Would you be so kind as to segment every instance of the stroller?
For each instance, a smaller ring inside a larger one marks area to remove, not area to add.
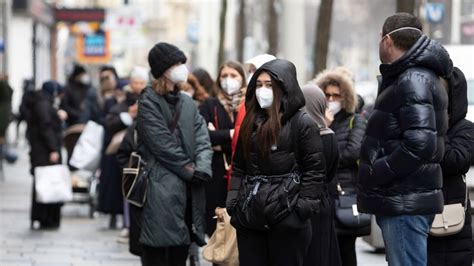
[[[71,203],[81,204],[85,204],[89,205],[89,217],[94,219],[94,214],[96,210],[98,202],[98,195],[97,190],[99,182],[95,171],[80,170],[70,165],[69,161],[72,155],[73,150],[81,134],[85,127],[85,124],[76,124],[66,129],[63,140],[64,145],[66,149],[68,157],[68,164],[71,171],[72,185],[73,195],[73,199]]]

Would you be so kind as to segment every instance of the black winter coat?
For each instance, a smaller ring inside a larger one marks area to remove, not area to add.
[[[445,145],[446,149],[441,165],[443,173],[443,188],[444,204],[450,204],[461,203],[465,206],[466,194],[466,184],[463,177],[469,170],[471,164],[474,160],[474,124],[465,119],[467,111],[467,85],[463,74],[456,67],[449,81],[449,118],[450,127],[447,133]],[[429,236],[428,241],[428,265],[433,266],[446,266],[455,265],[463,266],[472,265],[472,235],[470,205],[470,201],[468,197],[466,209],[465,223],[462,231],[454,235],[443,237],[437,237]]]
[[[62,137],[62,123],[57,114],[57,110],[53,106],[53,98],[47,94],[41,91],[37,91],[34,95],[35,100],[30,107],[31,111],[27,121],[27,133],[26,131],[27,138],[30,144],[30,149],[31,172],[33,175],[33,169],[37,166],[45,166],[53,164],[49,160],[49,154],[52,152],[57,152],[61,153]]]
[[[118,214],[123,212],[123,198],[121,186],[122,173],[122,169],[116,158],[115,154],[106,156],[105,151],[110,143],[114,135],[120,131],[125,129],[128,127],[120,120],[120,112],[128,112],[128,107],[124,101],[119,103],[114,99],[110,99],[106,102],[108,107],[105,111],[107,111],[104,122],[104,126],[105,130],[104,139],[103,154],[101,162],[101,171],[99,191],[99,203],[98,210],[105,213]]]
[[[360,157],[360,150],[366,127],[366,121],[358,114],[349,113],[342,110],[336,114],[330,128],[335,132],[339,149],[339,162],[337,170],[336,179],[340,184],[343,190],[346,192],[355,190],[355,184],[358,171],[358,161]]]
[[[442,184],[442,173],[440,163],[444,154],[444,139],[448,126],[448,96],[439,77],[447,77],[452,70],[452,64],[446,50],[438,43],[423,35],[401,58],[391,64],[382,64],[380,68],[382,80],[374,110],[367,124],[366,137],[362,146],[358,185],[358,207],[361,212],[382,215],[419,215],[440,213],[443,207]]]
[[[230,164],[231,154],[231,144],[232,140],[230,136],[230,130],[234,128],[234,124],[226,111],[218,99],[214,98],[208,98],[199,108],[200,112],[207,124],[212,123],[217,130],[209,131],[210,140],[213,147],[219,145],[222,149],[222,151],[214,151],[212,162],[212,166],[213,178],[210,182],[206,184],[206,234],[211,235],[215,231],[216,225],[216,219],[214,219],[216,207],[225,207],[227,191],[227,181],[225,178],[226,172],[224,160],[227,160],[227,163]]]
[[[257,78],[262,71],[269,73],[273,80],[279,81],[279,87],[283,90],[281,128],[280,134],[275,150],[271,151],[269,158],[262,157],[258,151],[255,128],[252,137],[249,157],[247,161],[243,151],[242,138],[240,133],[233,161],[233,169],[230,189],[227,200],[227,208],[232,215],[232,222],[251,229],[264,230],[268,228],[283,226],[296,228],[304,224],[319,207],[319,199],[324,192],[325,172],[324,156],[322,152],[322,146],[318,127],[312,118],[306,113],[300,110],[305,104],[305,99],[296,79],[296,71],[294,65],[284,60],[276,59],[265,64],[258,69],[250,82],[246,96],[247,110],[250,110],[249,105],[254,97]],[[286,203],[285,198],[294,191],[276,192],[266,197],[273,182],[283,182],[272,176],[289,174],[298,170],[301,172],[300,185],[296,190],[297,195],[296,204],[286,216],[275,217],[276,212],[293,202]],[[251,178],[260,175],[268,176],[269,181],[261,186],[257,194],[246,208],[244,203],[247,196],[246,190]],[[261,122],[266,116],[262,113],[257,113],[255,123]],[[281,199],[275,201],[275,197]],[[246,217],[244,221],[241,217]]]
[[[101,114],[98,103],[96,93],[94,89],[86,85],[73,81],[66,88],[64,96],[61,103],[61,109],[67,112],[68,116],[66,122],[68,126],[81,123],[85,124],[88,120],[92,120],[101,123]]]

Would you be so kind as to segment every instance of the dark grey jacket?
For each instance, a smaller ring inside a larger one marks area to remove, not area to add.
[[[361,212],[383,215],[419,215],[440,213],[443,207],[442,182],[442,173],[440,163],[445,152],[444,140],[448,127],[448,96],[439,78],[446,77],[452,72],[452,64],[446,50],[438,43],[423,35],[401,58],[391,64],[382,64],[380,68],[382,76],[382,81],[373,112],[367,124],[366,135],[362,145],[358,185],[358,207]]]
[[[139,102],[137,122],[138,140],[138,150],[148,164],[148,166],[152,165],[148,180],[147,195],[147,200],[143,209],[143,221],[140,242],[147,246],[158,247],[182,246],[191,244],[190,231],[199,239],[195,242],[204,242],[204,223],[205,197],[204,184],[200,183],[194,184],[190,182],[193,176],[194,172],[190,165],[194,165],[194,170],[202,172],[212,176],[211,166],[212,152],[206,123],[197,110],[196,105],[191,98],[183,94],[178,94],[181,102],[181,113],[177,127],[172,135],[168,126],[172,118],[172,111],[167,101],[150,87],[143,91]],[[192,205],[192,228],[188,228],[185,219],[188,196],[191,196]]]

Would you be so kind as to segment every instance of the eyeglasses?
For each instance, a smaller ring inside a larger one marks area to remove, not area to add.
[[[334,94],[329,93],[325,93],[326,98],[329,99],[332,97],[334,99],[341,99],[341,95],[339,94],[334,93]]]

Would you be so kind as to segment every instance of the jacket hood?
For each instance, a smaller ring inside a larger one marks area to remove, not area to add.
[[[281,59],[276,59],[262,65],[255,73],[249,83],[246,95],[246,107],[248,110],[252,98],[255,97],[256,83],[258,77],[261,72],[268,72],[272,79],[278,83],[283,91],[282,104],[282,124],[289,120],[298,110],[305,106],[305,99],[297,80],[296,68],[295,68],[294,64],[289,61]]]
[[[349,113],[353,113],[356,111],[357,103],[357,95],[356,95],[353,81],[349,77],[349,76],[341,71],[337,70],[324,70],[323,72],[319,73],[316,77],[314,81],[324,92],[322,85],[330,80],[334,80],[339,84],[339,88],[343,99],[342,104],[342,109]]]
[[[454,66],[452,73],[447,80],[449,89],[448,88],[449,102],[448,112],[449,116],[449,127],[454,125],[461,120],[464,119],[467,113],[468,106],[467,91],[467,82],[465,77],[462,71],[458,68]]]
[[[436,73],[436,75],[444,78],[448,78],[452,71],[453,66],[448,53],[441,44],[423,35],[418,40],[403,56],[396,61],[390,64],[380,64],[380,71],[383,77],[382,88],[384,88],[391,83],[402,73],[408,68],[417,67],[421,67],[429,69]]]

